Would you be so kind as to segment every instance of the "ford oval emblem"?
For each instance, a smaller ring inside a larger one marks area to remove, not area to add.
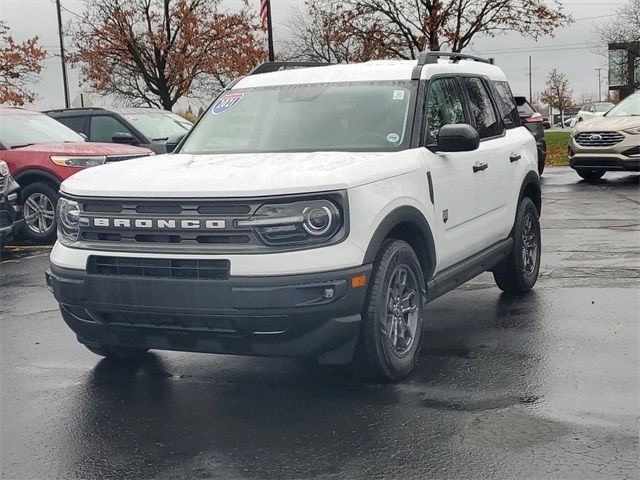
[[[594,134],[589,137],[589,140],[596,141],[598,141],[602,140],[602,136],[598,134]]]

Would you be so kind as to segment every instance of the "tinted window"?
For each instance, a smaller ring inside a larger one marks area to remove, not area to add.
[[[466,123],[463,106],[462,96],[455,79],[449,78],[443,78],[431,81],[429,87],[427,95],[426,114],[427,126],[425,140],[427,145],[435,143],[437,139],[438,132],[444,125],[451,124]]]
[[[528,102],[525,97],[515,97],[515,99],[519,115],[522,117],[528,117],[536,113],[535,109]]]
[[[109,116],[93,116],[91,119],[91,124],[89,137],[92,142],[112,142],[112,137],[117,133],[131,133],[131,131],[122,123],[113,117]]]
[[[498,94],[498,103],[501,116],[506,128],[514,128],[520,125],[520,122],[518,110],[510,88],[508,82],[494,82],[494,85]]]
[[[471,116],[474,122],[474,125],[478,131],[481,139],[498,135],[502,132],[502,124],[498,118],[495,111],[486,87],[480,78],[463,78],[462,81],[470,101]]]
[[[85,133],[86,117],[53,117],[58,121],[66,126],[79,133]]]

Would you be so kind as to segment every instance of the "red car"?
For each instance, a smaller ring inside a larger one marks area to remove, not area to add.
[[[40,243],[52,241],[56,236],[55,211],[60,183],[67,178],[81,169],[115,161],[130,159],[154,154],[150,150],[128,145],[109,143],[87,143],[82,136],[57,121],[43,114],[19,108],[0,108],[0,159],[6,162],[12,175],[21,186],[24,223],[22,233],[29,240]]]

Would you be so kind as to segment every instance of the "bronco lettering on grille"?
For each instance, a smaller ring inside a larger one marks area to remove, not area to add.
[[[91,219],[91,225],[95,227],[135,228],[140,229],[198,229],[213,230],[226,228],[226,221],[222,220],[208,219],[204,220],[196,219],[184,219],[180,220],[170,219],[156,219],[140,218],[136,219],[122,218],[103,218],[95,217]]]

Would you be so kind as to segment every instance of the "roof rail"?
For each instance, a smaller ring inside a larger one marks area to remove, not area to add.
[[[420,52],[418,59],[418,65],[434,64],[437,63],[439,58],[444,57],[449,57],[452,61],[457,62],[461,60],[471,60],[484,63],[494,64],[494,59],[492,58],[487,59],[479,56],[466,54],[455,52],[427,51],[425,52]]]
[[[293,69],[298,68],[315,67],[326,66],[331,65],[330,63],[316,62],[312,62],[308,61],[304,62],[292,61],[290,62],[282,61],[280,62],[266,62],[259,65],[252,70],[248,75],[254,75],[258,74],[274,72],[282,70]]]

